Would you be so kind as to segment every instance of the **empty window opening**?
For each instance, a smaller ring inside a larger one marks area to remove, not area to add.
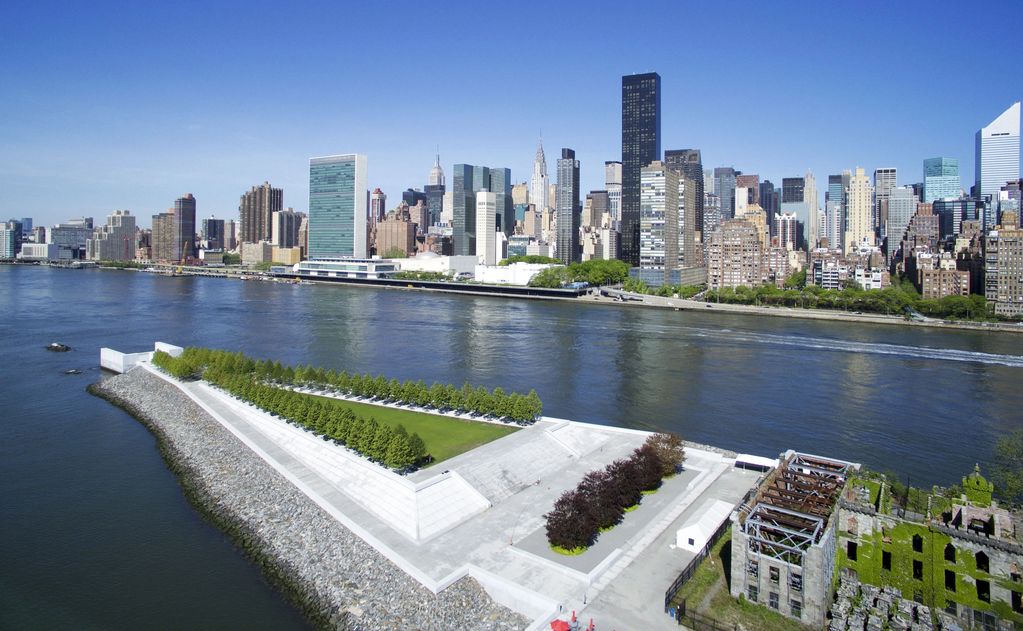
[[[956,559],[956,551],[954,546],[950,543],[945,546],[944,553],[944,559],[950,562],[955,563]]]
[[[945,570],[944,574],[945,578],[945,589],[951,592],[956,592],[956,577],[955,572],[949,570]]]
[[[882,570],[891,570],[892,559],[892,555],[890,551],[882,551]]]
[[[847,556],[849,560],[853,561],[857,561],[857,543],[851,541],[847,543]]]
[[[989,560],[987,555],[982,551],[976,553],[976,564],[977,570],[985,572],[989,572]]]
[[[801,618],[801,602],[797,600],[790,600],[790,611],[792,616],[797,618]]]
[[[801,574],[793,573],[790,576],[789,584],[790,582],[790,588],[794,591],[800,592],[802,589],[803,580]]]
[[[912,542],[913,552],[923,552],[923,540],[921,536],[917,534],[918,535],[913,535]]]
[[[990,603],[990,585],[989,581],[978,579],[976,584],[977,592],[977,597],[979,601]]]
[[[913,578],[917,580],[923,580],[923,565],[922,561],[914,560],[912,568],[913,572]]]

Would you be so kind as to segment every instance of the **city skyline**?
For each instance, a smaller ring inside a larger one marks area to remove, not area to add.
[[[545,94],[560,107],[551,109],[546,99],[485,99],[487,107],[452,108],[449,93],[396,95],[370,88],[387,78],[431,76],[450,83],[450,72],[439,62],[482,42],[482,36],[459,28],[466,18],[438,23],[423,6],[402,5],[403,15],[461,35],[422,56],[373,48],[379,58],[336,70],[335,81],[323,82],[319,73],[351,44],[371,46],[366,24],[383,17],[382,9],[359,7],[349,23],[299,7],[284,13],[267,5],[240,11],[223,4],[199,16],[175,8],[124,11],[102,4],[88,14],[19,5],[0,31],[0,62],[10,90],[0,109],[0,130],[8,149],[0,159],[0,183],[7,193],[0,209],[4,216],[33,216],[43,226],[77,215],[101,217],[124,207],[143,219],[160,212],[185,191],[196,193],[199,217],[237,218],[237,197],[258,182],[271,181],[285,190],[285,206],[308,212],[308,158],[354,151],[368,156],[370,188],[381,187],[393,201],[408,187],[424,188],[438,148],[445,171],[456,163],[508,165],[514,182],[529,181],[541,128],[548,147],[573,146],[580,162],[582,191],[602,189],[604,161],[621,159],[620,77],[654,70],[662,76],[662,148],[691,147],[702,151],[704,168],[727,166],[776,182],[812,171],[819,177],[857,168],[896,167],[900,185],[923,180],[922,160],[941,155],[959,160],[962,185],[968,190],[974,167],[973,135],[1021,97],[1010,78],[1022,46],[1009,38],[969,37],[983,32],[983,16],[999,10],[974,11],[948,2],[941,11],[900,5],[884,23],[843,7],[820,17],[751,4],[734,13],[742,22],[830,35],[811,54],[791,44],[769,46],[739,38],[724,52],[714,46],[722,15],[710,7],[661,5],[666,19],[651,22],[638,15],[623,15],[620,29],[641,24],[652,39],[668,33],[674,15],[706,26],[692,31],[694,47],[714,52],[713,63],[693,64],[690,60],[652,53],[639,46],[609,47],[582,41],[576,72],[564,73],[555,64],[560,18],[579,17],[578,27],[606,25],[599,16],[576,15],[570,7],[553,7],[534,45],[510,47],[502,55],[511,85],[516,69],[533,68],[529,94]],[[269,13],[280,22],[282,37],[257,50],[243,45],[239,26]],[[957,77],[985,85],[984,98],[937,99],[918,87]],[[753,94],[734,90],[719,75],[751,68],[769,80]],[[167,39],[181,21],[195,22],[190,50],[160,51],[151,42]],[[239,86],[261,74],[272,77],[278,97],[254,101]],[[534,24],[527,12],[491,10],[509,32]],[[852,63],[857,67],[886,67],[892,80],[867,72],[844,71],[840,90],[834,73]],[[322,33],[329,23],[337,30],[332,37],[308,50],[306,36]],[[921,39],[962,42],[962,48],[919,46]],[[692,98],[692,87],[702,85],[725,98]],[[193,98],[168,99],[168,93],[183,86]],[[858,28],[835,31],[833,25],[843,20]],[[893,81],[912,72],[916,82]],[[372,96],[349,99],[351,91]],[[467,60],[471,70],[485,61]],[[869,95],[883,91],[883,101]]]

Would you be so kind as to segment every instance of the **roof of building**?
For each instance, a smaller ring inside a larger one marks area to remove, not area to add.
[[[751,538],[750,546],[759,553],[801,565],[803,553],[813,545],[820,542],[850,472],[859,468],[859,464],[790,451],[781,466],[765,479],[750,507],[741,508],[740,515],[744,512],[743,531]]]

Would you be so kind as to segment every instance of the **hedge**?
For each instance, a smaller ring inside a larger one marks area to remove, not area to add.
[[[201,378],[205,370],[212,367],[229,374],[248,376],[262,382],[289,385],[314,386],[342,394],[442,410],[449,410],[506,419],[525,425],[535,422],[541,415],[542,403],[534,389],[527,394],[507,393],[500,387],[491,390],[466,383],[459,389],[449,384],[435,383],[428,387],[422,380],[402,382],[379,375],[375,377],[368,374],[352,374],[308,366],[289,367],[271,360],[254,360],[240,353],[189,347],[177,358],[166,357],[159,366],[179,379]]]
[[[663,478],[678,471],[685,459],[683,441],[674,434],[653,434],[629,458],[616,460],[602,469],[589,472],[575,489],[567,491],[556,501],[552,510],[545,515],[548,541],[551,546],[571,552],[587,548],[594,544],[600,532],[616,525],[622,520],[627,509],[639,504],[645,491],[650,491],[660,487]]]

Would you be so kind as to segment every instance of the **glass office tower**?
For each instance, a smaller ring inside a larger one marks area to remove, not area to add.
[[[639,243],[640,192],[641,169],[660,158],[661,149],[660,140],[661,105],[660,76],[655,73],[622,76],[622,185],[620,258],[634,268],[639,265],[640,248]]]
[[[367,230],[368,189],[367,178],[367,157],[359,154],[344,154],[310,159],[310,189],[308,243],[310,259],[347,257],[366,258],[368,249]]]

